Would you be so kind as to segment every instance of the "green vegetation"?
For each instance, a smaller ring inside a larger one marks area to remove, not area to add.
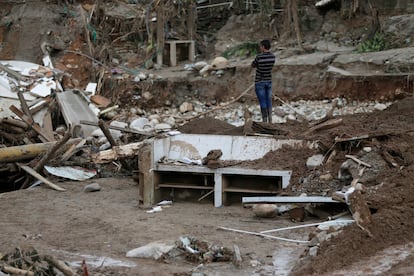
[[[380,33],[376,33],[374,37],[370,40],[368,40],[358,45],[356,50],[358,53],[373,52],[381,51],[385,50],[389,48],[386,41],[384,34]]]
[[[234,57],[249,57],[257,55],[259,51],[258,42],[246,42],[228,49],[222,54],[223,56],[224,57],[228,59]]]

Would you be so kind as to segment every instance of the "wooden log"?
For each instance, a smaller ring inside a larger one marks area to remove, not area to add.
[[[39,143],[27,145],[17,146],[12,147],[0,148],[0,162],[16,162],[35,158],[36,157],[41,154],[46,152],[54,143],[55,142],[50,142],[46,143]]]
[[[55,141],[54,137],[50,137],[44,133],[40,126],[15,106],[13,104],[11,107],[10,105],[10,110],[14,113],[21,119],[26,123],[33,129],[38,133],[39,137],[42,141],[43,142],[50,142]]]
[[[3,123],[17,127],[24,129],[27,129],[28,127],[28,125],[24,122],[20,120],[15,119],[10,117],[6,117],[1,119],[0,122]]]
[[[0,163],[17,162],[32,159],[48,151],[48,149],[52,147],[56,142],[49,142],[45,143],[38,143],[18,146],[2,148],[0,148]],[[79,138],[69,140],[68,144],[78,143],[82,140]]]
[[[25,276],[33,276],[35,275],[34,272],[27,270],[25,270],[21,269],[6,265],[2,265],[4,266],[1,266],[1,270],[7,273],[12,275]]]
[[[30,167],[29,166],[17,163],[18,166],[26,172],[35,178],[41,181],[48,186],[53,189],[59,191],[66,191],[66,190],[48,180],[33,169]]]
[[[332,119],[315,126],[311,127],[308,131],[305,132],[305,135],[311,134],[313,132],[322,130],[327,129],[333,128],[341,124],[342,124],[342,118],[337,118],[339,119]]]
[[[45,260],[50,263],[57,269],[62,272],[65,276],[72,276],[77,275],[75,271],[74,271],[62,261],[59,260],[52,256],[47,255],[43,257],[45,258]]]
[[[112,149],[101,151],[96,154],[92,156],[92,161],[97,164],[106,163],[108,163],[117,160],[121,158],[132,157],[138,154],[139,149],[144,146],[147,142],[148,141],[140,141],[142,142],[133,143],[125,145],[117,146],[113,147]]]

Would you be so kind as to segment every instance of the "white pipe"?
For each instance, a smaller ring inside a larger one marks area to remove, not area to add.
[[[197,10],[200,9],[214,7],[226,5],[229,5],[231,8],[233,4],[232,0],[231,2],[220,3],[218,4],[214,4],[203,6],[199,6],[196,8]]]
[[[286,241],[286,242],[301,243],[306,244],[310,242],[308,241],[296,240],[284,238],[272,236],[270,235],[260,233],[247,231],[234,229],[223,227],[219,227],[218,229],[224,230],[231,231],[239,233],[249,234],[252,235],[259,236],[272,239]]]
[[[302,225],[287,227],[269,230],[262,231],[259,233],[263,234],[281,231],[295,229],[308,227],[322,225],[330,224],[347,223],[351,223],[355,221],[353,220],[338,220],[334,221],[328,221],[316,223]]]

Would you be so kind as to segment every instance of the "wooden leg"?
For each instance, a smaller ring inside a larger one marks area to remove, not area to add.
[[[176,43],[172,42],[171,44],[170,42],[170,66],[174,66],[173,67],[177,65],[176,48]]]
[[[189,45],[189,60],[190,62],[194,62],[195,60],[195,42],[193,41],[191,41]]]

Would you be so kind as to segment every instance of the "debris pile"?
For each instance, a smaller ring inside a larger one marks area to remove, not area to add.
[[[71,276],[78,275],[75,271],[62,261],[61,261],[54,257],[49,255],[43,255],[38,252],[35,248],[31,247],[26,249],[20,248],[16,248],[14,252],[8,253],[1,257],[0,262],[0,271],[12,275],[20,275],[35,276],[33,275],[46,276],[60,275]]]

